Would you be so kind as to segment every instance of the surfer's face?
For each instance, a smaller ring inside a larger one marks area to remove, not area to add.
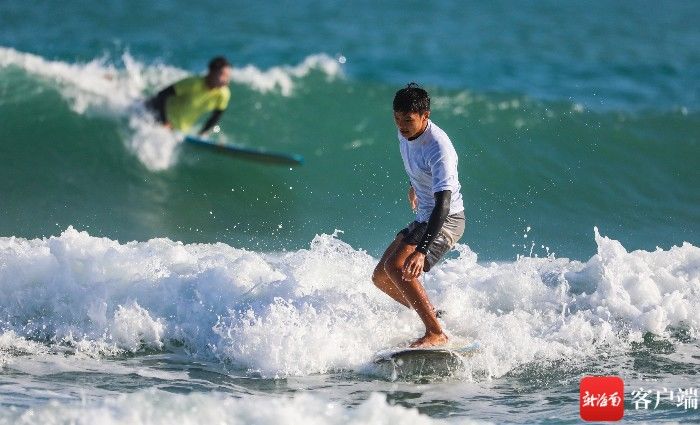
[[[402,136],[407,139],[412,139],[418,137],[426,128],[430,113],[429,111],[421,113],[415,112],[406,112],[394,111],[394,120],[399,131]]]
[[[232,71],[230,67],[224,67],[216,71],[210,73],[207,77],[207,81],[208,85],[212,88],[217,88],[226,86],[229,84],[231,76],[231,71]]]

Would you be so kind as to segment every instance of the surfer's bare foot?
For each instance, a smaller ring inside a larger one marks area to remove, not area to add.
[[[412,348],[423,348],[444,345],[448,342],[448,337],[443,333],[437,334],[427,333],[426,335],[418,339],[409,345]]]

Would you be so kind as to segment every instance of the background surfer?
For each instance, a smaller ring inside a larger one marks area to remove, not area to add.
[[[219,56],[212,59],[208,66],[208,73],[204,76],[196,76],[188,77],[163,89],[146,102],[147,107],[153,111],[157,120],[169,128],[185,132],[189,130],[205,112],[212,112],[210,118],[205,122],[200,131],[200,135],[204,134],[215,126],[226,109],[230,98],[230,91],[228,87],[230,80],[232,68],[229,62],[223,57]]]
[[[418,278],[423,271],[428,271],[445,253],[451,249],[464,232],[465,218],[457,167],[458,157],[448,135],[430,120],[430,98],[427,92],[414,83],[410,83],[404,88],[396,92],[393,102],[394,119],[397,127],[401,154],[410,182],[408,194],[409,203],[416,213],[416,219],[400,232],[386,250],[375,269],[372,278],[374,284],[393,299],[418,313],[426,328],[425,335],[411,343],[411,347],[426,347],[446,344],[448,339],[437,319],[435,310]]]

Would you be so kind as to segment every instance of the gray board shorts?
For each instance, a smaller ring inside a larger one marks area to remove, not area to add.
[[[464,233],[466,221],[464,210],[447,216],[443,225],[440,231],[428,248],[428,252],[425,258],[424,271],[428,271],[451,249]],[[405,228],[401,230],[398,234],[403,236],[403,241],[409,245],[417,245],[422,240],[427,228],[427,222],[423,222],[413,221]]]

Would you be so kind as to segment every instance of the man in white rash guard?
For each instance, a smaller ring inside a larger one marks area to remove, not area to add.
[[[449,340],[437,319],[437,314],[418,278],[423,271],[428,271],[445,253],[451,249],[464,232],[465,218],[457,167],[458,159],[456,152],[448,135],[430,120],[430,98],[427,92],[412,82],[396,93],[393,103],[394,119],[397,127],[401,154],[405,168],[410,180],[408,195],[409,204],[417,214],[415,220],[399,232],[394,241],[389,245],[375,269],[372,278],[374,284],[397,302],[415,310],[425,325],[426,331],[424,336],[412,342],[410,347],[426,347],[444,345]]]

